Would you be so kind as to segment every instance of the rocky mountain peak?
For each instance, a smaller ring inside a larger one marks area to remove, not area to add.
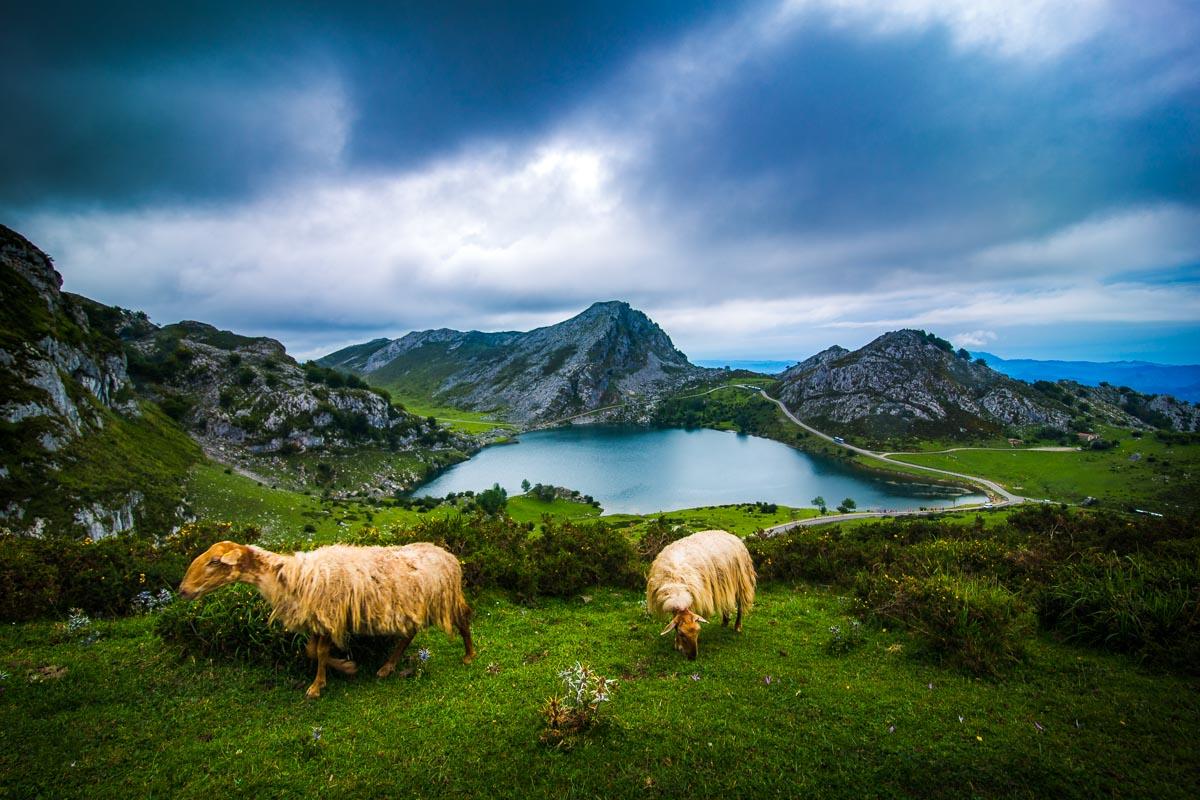
[[[960,355],[947,340],[925,331],[908,329],[885,333],[853,353],[842,348],[830,348],[788,370],[781,377],[780,398],[799,416],[834,429],[883,436],[916,434],[954,437],[965,435],[998,435],[1007,427],[1042,425],[1065,427],[1071,418],[1068,412],[1029,387]]]
[[[540,423],[614,404],[633,395],[654,395],[704,374],[676,348],[667,334],[643,313],[623,301],[600,301],[565,321],[526,332],[460,332],[443,329],[411,333],[387,344],[368,343],[351,347],[322,358],[319,363],[361,374],[372,382],[406,396],[427,397],[454,406],[496,412],[521,423]]]

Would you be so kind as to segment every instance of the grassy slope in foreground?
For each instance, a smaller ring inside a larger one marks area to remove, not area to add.
[[[9,674],[0,698],[0,730],[14,746],[0,748],[0,772],[5,796],[106,797],[126,796],[417,797],[876,796],[1189,797],[1197,779],[1196,739],[1200,734],[1200,700],[1185,679],[1146,676],[1120,659],[1034,640],[1028,662],[1002,683],[981,681],[909,658],[910,640],[895,632],[868,630],[862,647],[844,656],[826,653],[830,625],[847,625],[843,600],[823,590],[765,587],[741,637],[715,625],[704,632],[699,662],[682,661],[642,609],[640,592],[597,589],[591,602],[541,601],[535,610],[490,595],[476,600],[475,635],[480,657],[471,667],[459,664],[460,644],[436,632],[423,632],[413,644],[433,651],[424,677],[378,681],[367,663],[354,680],[334,675],[320,702],[304,702],[301,689],[309,674],[242,664],[181,661],[153,635],[149,617],[98,624],[102,637],[92,645],[66,640],[45,623],[0,628],[0,669]],[[620,682],[602,725],[566,753],[538,744],[540,704],[560,686],[555,674],[579,658]],[[30,682],[28,674],[48,665],[67,668],[61,678]]]

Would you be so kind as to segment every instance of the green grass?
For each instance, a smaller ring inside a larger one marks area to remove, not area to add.
[[[263,529],[265,545],[275,541],[289,542],[308,537],[319,543],[335,541],[344,532],[366,525],[384,528],[396,525],[411,526],[423,518],[454,513],[454,509],[447,506],[422,513],[398,507],[386,501],[379,505],[351,500],[331,500],[282,488],[272,488],[235,473],[226,473],[221,465],[206,463],[193,468],[187,481],[187,497],[194,514],[200,519],[232,522],[236,525],[253,524]],[[315,531],[305,531],[305,526],[312,526]]]
[[[818,511],[814,508],[795,508],[779,505],[774,512],[766,513],[753,504],[732,504],[728,505],[701,507],[643,515],[621,514],[605,515],[603,519],[616,525],[638,531],[662,518],[668,525],[680,525],[693,530],[720,529],[746,536],[760,529],[794,520],[816,516]]]
[[[493,419],[494,414],[482,412],[465,410],[437,404],[412,396],[398,396],[393,399],[408,411],[419,416],[436,418],[438,422],[454,430],[470,434],[478,434],[494,430],[517,431],[517,425]]]
[[[1200,449],[1194,445],[1165,445],[1150,434],[1137,439],[1117,431],[1105,431],[1105,438],[1120,439],[1119,444],[1111,450],[1055,452],[1027,450],[965,450],[952,453],[895,456],[905,462],[976,475],[994,480],[1016,493],[1035,498],[1077,503],[1090,496],[1115,507],[1138,506],[1161,512],[1195,510],[1200,502],[1196,489],[1200,474]]]
[[[590,504],[559,499],[548,502],[542,501],[531,495],[523,494],[509,497],[506,512],[510,517],[519,522],[539,522],[543,515],[548,514],[555,517],[566,519],[579,520],[600,517],[601,510]]]
[[[1194,741],[1200,736],[1200,697],[1188,680],[1140,673],[1126,661],[1035,639],[1026,662],[1003,682],[981,681],[912,657],[913,642],[895,631],[866,630],[862,646],[845,655],[828,654],[829,626],[846,624],[845,601],[820,589],[771,586],[763,590],[742,634],[707,625],[697,662],[682,661],[641,608],[639,591],[595,590],[590,603],[545,601],[530,609],[491,595],[475,599],[478,661],[464,667],[459,643],[426,631],[413,644],[433,651],[423,677],[376,680],[369,662],[353,680],[334,675],[319,702],[302,699],[309,668],[279,669],[236,663],[181,660],[153,634],[150,617],[97,624],[103,636],[92,645],[66,640],[48,623],[0,627],[0,737],[0,796],[9,797],[503,797],[916,796],[929,797],[1191,797],[1200,773]],[[603,723],[565,752],[539,744],[539,705],[560,688],[555,673],[580,659],[619,682]],[[32,683],[27,675],[48,666],[66,667],[63,676]]]

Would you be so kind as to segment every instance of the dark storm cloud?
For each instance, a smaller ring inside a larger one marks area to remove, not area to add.
[[[597,299],[619,297],[649,310],[692,355],[799,358],[830,344],[858,345],[887,328],[920,326],[1006,354],[1004,341],[1108,345],[1156,339],[1178,354],[1200,318],[1195,272],[1200,248],[1200,18],[1185,0],[1020,0],[780,0],[737,4],[559,3],[257,4],[59,9],[26,3],[1,24],[0,211],[59,259],[70,289],[172,320],[185,316],[279,337],[303,354],[423,326],[519,330],[560,319]]]
[[[1109,36],[1050,65],[1028,65],[954,48],[945,29],[936,28],[883,38],[863,38],[857,31],[831,28],[817,16],[783,43],[745,57],[729,75],[717,75],[687,112],[656,120],[642,166],[640,191],[668,216],[690,215],[703,235],[724,238],[755,232],[778,233],[867,231],[937,219],[956,222],[938,241],[922,243],[927,256],[1015,236],[1041,235],[1103,209],[1142,204],[1200,202],[1200,83],[1194,80],[1132,112],[1113,107],[1113,88],[1134,85],[1148,65],[1125,62],[1131,43]],[[652,93],[643,100],[656,105],[661,100]]]
[[[0,41],[6,62],[0,75],[0,98],[7,113],[0,141],[0,207],[20,209],[69,201],[101,206],[151,202],[235,199],[292,174],[319,174],[336,169],[406,169],[477,140],[529,136],[578,99],[632,53],[708,14],[708,5],[640,2],[480,3],[373,3],[29,4],[6,10]]]

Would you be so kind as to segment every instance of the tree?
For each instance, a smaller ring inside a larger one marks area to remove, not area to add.
[[[985,359],[981,357],[976,358],[974,364],[982,366],[986,366],[987,363]]]
[[[496,482],[492,488],[479,493],[476,497],[476,503],[481,510],[488,514],[492,515],[497,514],[506,507],[507,501],[507,491]]]
[[[838,507],[838,511],[844,514],[853,511],[857,506],[856,502],[851,498],[847,496]]]
[[[823,496],[818,495],[811,500],[812,505],[817,507],[822,515],[826,513],[827,509],[827,504]]]
[[[970,353],[964,348],[959,348],[956,354],[958,358],[965,360],[970,360]]]
[[[527,494],[530,491],[531,485],[530,481],[527,479],[523,479],[521,483],[522,491]]]

